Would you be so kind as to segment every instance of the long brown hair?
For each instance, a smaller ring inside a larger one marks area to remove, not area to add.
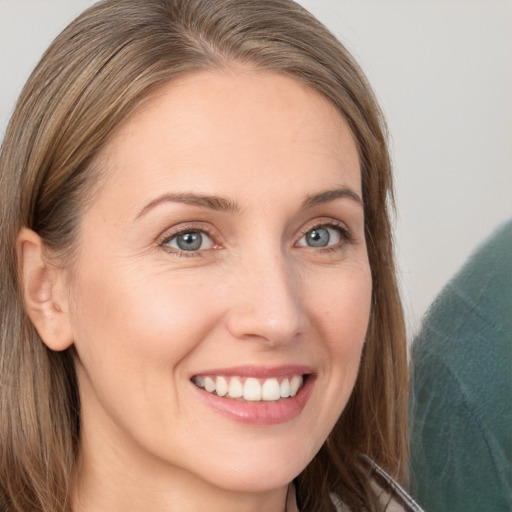
[[[71,349],[53,353],[41,341],[24,311],[15,246],[20,228],[27,227],[38,233],[49,250],[72,257],[82,212],[98,177],[94,157],[118,125],[160,86],[181,75],[207,69],[241,65],[281,72],[319,91],[338,108],[351,127],[360,156],[367,245],[373,280],[372,312],[359,375],[349,403],[319,453],[296,480],[298,494],[305,510],[320,512],[334,509],[328,493],[336,493],[353,510],[377,510],[377,499],[359,454],[365,453],[395,477],[404,478],[407,447],[406,416],[407,369],[404,325],[395,275],[389,209],[393,203],[392,181],[384,119],[363,73],[346,50],[327,29],[301,7],[289,0],[105,0],[88,9],[59,35],[42,58],[21,93],[0,151],[0,510],[56,512],[70,510],[69,483],[80,439],[80,405]]]

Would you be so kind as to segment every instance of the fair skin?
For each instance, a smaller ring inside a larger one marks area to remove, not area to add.
[[[38,235],[24,229],[19,237],[27,309],[43,340],[54,351],[74,345],[82,409],[82,438],[80,462],[76,469],[74,508],[81,511],[269,511],[284,512],[287,485],[304,468],[320,448],[346,404],[355,383],[370,312],[371,277],[366,248],[358,154],[347,123],[324,97],[288,77],[268,72],[233,70],[189,75],[162,88],[118,129],[98,158],[106,170],[98,193],[82,217],[77,254],[72,264],[62,269],[45,260]],[[252,380],[258,396],[258,384],[271,393],[263,400],[250,395],[235,398],[205,389],[207,378],[219,385]],[[285,380],[299,387],[294,397],[272,398],[275,389],[287,395]]]

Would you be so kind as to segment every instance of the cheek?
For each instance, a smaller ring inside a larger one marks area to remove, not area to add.
[[[152,274],[141,272],[132,273],[118,268],[110,271],[108,280],[100,278],[103,274],[83,275],[79,298],[74,313],[76,333],[76,349],[79,360],[77,367],[84,419],[94,426],[108,418],[119,428],[137,439],[152,452],[158,453],[159,442],[163,447],[166,433],[179,427],[179,416],[175,414],[189,376],[185,375],[188,358],[197,349],[217,318],[212,310],[213,303],[202,298],[208,292],[201,283],[192,288],[184,285],[191,282],[169,273]]]
[[[101,418],[105,411],[118,425],[141,432],[149,432],[158,424],[164,432],[172,422],[165,411],[172,411],[179,399],[180,388],[177,383],[189,381],[185,377],[186,361],[189,354],[193,353],[214,323],[215,314],[211,310],[214,304],[203,300],[203,286],[199,284],[195,288],[185,287],[182,279],[164,273],[151,276],[142,272],[133,274],[119,270],[105,274],[99,273],[83,277],[73,323],[76,330],[75,344],[79,360],[78,371],[80,390],[85,408],[89,407],[89,413]],[[141,419],[134,420],[130,411],[139,411]],[[109,275],[107,280],[94,276]],[[197,311],[202,311],[200,321]]]
[[[112,375],[117,373],[118,379],[128,381],[132,372],[148,372],[147,379],[151,379],[150,372],[165,371],[168,376],[169,371],[191,352],[215,323],[216,315],[212,310],[214,302],[208,299],[208,290],[199,282],[193,287],[187,286],[183,279],[163,273],[150,275],[139,271],[133,273],[112,268],[109,273],[99,272],[82,276],[72,321],[75,332],[75,344],[83,364],[90,367],[90,371],[107,372]],[[102,275],[108,275],[109,279],[102,279]]]
[[[352,392],[358,374],[363,346],[367,332],[371,308],[372,284],[369,266],[365,265],[347,267],[346,272],[340,273],[325,281],[323,287],[317,289],[318,300],[314,307],[314,314],[315,324],[324,342],[323,346],[326,363],[328,381],[326,385],[328,390],[325,396],[329,397],[325,404],[325,409],[330,408],[326,413],[330,417],[333,425],[344,408]]]
[[[348,356],[362,347],[368,326],[371,306],[372,288],[371,273],[368,265],[361,264],[352,266],[317,283],[314,293],[317,299],[313,306],[315,319],[324,336],[331,351],[341,356]]]

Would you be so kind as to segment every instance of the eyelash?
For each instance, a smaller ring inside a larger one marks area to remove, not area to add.
[[[163,236],[158,243],[159,247],[168,253],[176,257],[204,257],[204,252],[212,249],[192,251],[186,251],[168,247],[167,244],[181,235],[188,233],[205,233],[212,241],[216,245],[214,236],[209,229],[195,225],[181,227],[178,231]],[[337,230],[340,234],[341,240],[339,243],[324,247],[301,246],[320,252],[331,252],[340,250],[346,243],[352,243],[354,239],[352,232],[341,222],[332,220],[311,225],[304,228],[299,234],[299,240],[312,231],[327,228]]]
[[[214,245],[217,245],[214,240],[214,235],[208,229],[203,226],[199,227],[196,225],[191,225],[189,226],[185,226],[176,231],[171,234],[167,234],[162,237],[158,244],[158,246],[168,253],[176,257],[200,257],[204,256],[204,250],[192,251],[186,251],[172,248],[165,245],[169,243],[181,235],[188,233],[201,233],[205,234],[213,241]]]
[[[328,221],[306,226],[300,233],[299,241],[310,232],[324,228],[330,228],[339,232],[341,239],[339,243],[324,247],[320,247],[302,246],[316,251],[325,253],[338,251],[347,243],[353,243],[354,239],[353,233],[348,229],[346,225],[338,221],[332,220]]]

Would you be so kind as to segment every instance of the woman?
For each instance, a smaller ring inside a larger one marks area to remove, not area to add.
[[[27,83],[8,127],[0,156],[2,262],[0,393],[1,420],[0,495],[3,510],[225,510],[301,511],[414,509],[384,471],[403,481],[406,461],[406,356],[402,315],[395,279],[388,208],[393,192],[382,117],[364,76],[342,45],[303,9],[288,0],[106,0],[86,11],[54,41]]]

